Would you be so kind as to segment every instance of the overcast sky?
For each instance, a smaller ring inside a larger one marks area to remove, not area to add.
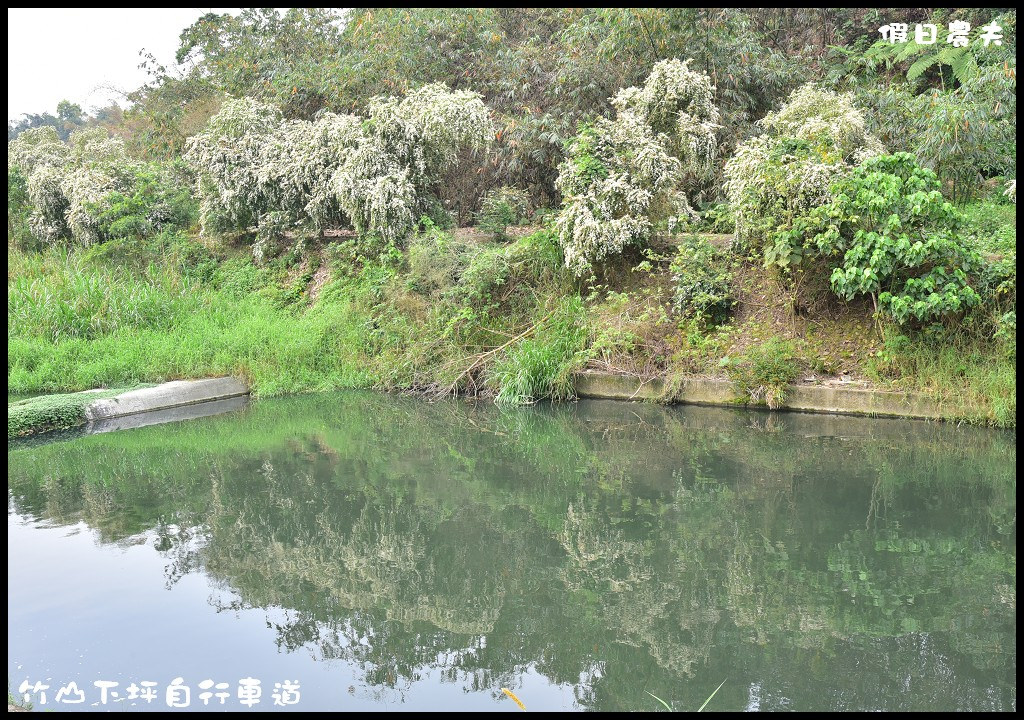
[[[171,67],[181,31],[206,12],[235,12],[232,8],[166,8],[162,9],[8,9],[8,119],[16,119],[23,113],[55,112],[57,103],[65,98],[81,105],[86,110],[107,105],[118,96],[100,86],[111,85],[128,92],[145,82],[145,73],[138,68],[141,48],[151,52],[166,66]]]

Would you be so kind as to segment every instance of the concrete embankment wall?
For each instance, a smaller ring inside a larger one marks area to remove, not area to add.
[[[244,406],[248,400],[249,388],[242,380],[230,377],[174,381],[155,386],[130,389],[102,389],[73,393],[37,396],[8,402],[8,440],[48,431],[66,431],[72,428],[84,428],[86,432],[99,432],[195,418],[229,411]]]
[[[96,421],[155,411],[162,411],[207,402],[224,400],[249,394],[249,389],[245,383],[235,377],[223,377],[197,380],[174,381],[151,387],[130,391],[113,397],[96,400],[86,406],[84,418],[88,421]]]
[[[242,380],[230,377],[171,382],[124,392],[113,396],[87,400],[89,394],[108,391],[91,391],[77,394],[83,401],[84,410],[77,424],[85,427],[85,432],[105,432],[202,417],[241,408],[248,402],[249,388]],[[789,388],[780,410],[882,417],[937,419],[950,416],[950,408],[945,413],[940,402],[930,396],[835,385],[794,385]],[[588,370],[575,374],[575,386],[578,397],[731,407],[743,405],[731,383],[721,379],[694,377],[684,378],[670,384],[664,378],[656,377],[648,380],[598,371]],[[40,422],[36,431],[60,427],[73,427],[75,422],[57,425]],[[13,434],[10,429],[13,406],[9,405],[9,438]]]
[[[788,389],[781,409],[811,412],[934,419],[943,417],[941,404],[932,398],[920,394],[893,392],[830,385],[794,385]],[[737,406],[737,392],[727,380],[694,377],[685,379],[670,388],[663,378],[655,378],[645,381],[634,377],[594,371],[582,371],[575,376],[576,391],[579,397],[650,401],[717,406]]]

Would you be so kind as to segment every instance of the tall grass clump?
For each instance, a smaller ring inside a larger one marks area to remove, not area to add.
[[[798,377],[798,369],[795,359],[796,354],[792,343],[778,338],[772,338],[766,342],[753,347],[738,357],[723,359],[722,364],[728,376],[740,394],[746,401],[756,404],[764,404],[770,409],[780,408],[785,399],[787,389]]]
[[[312,311],[299,302],[282,308],[268,276],[253,268],[250,261],[221,263],[205,281],[188,278],[172,263],[146,265],[140,273],[83,257],[81,250],[66,251],[54,250],[28,256],[9,251],[8,314],[8,382],[10,392],[72,391],[216,375],[238,375],[248,380],[257,394],[266,395],[370,385],[360,354],[359,340],[367,321],[343,298],[335,296]]]
[[[168,267],[151,264],[138,273],[119,267],[89,265],[83,261],[80,254],[63,250],[52,250],[33,256],[26,256],[14,263],[8,285],[8,313],[9,335],[48,338],[54,342],[77,338],[94,338],[123,329],[168,329],[180,316],[198,310],[199,298],[191,284]]]
[[[495,401],[501,405],[523,404],[546,398],[557,400],[574,397],[572,375],[584,362],[588,336],[582,301],[578,296],[565,298],[545,319],[538,323],[533,333],[513,346],[489,371],[487,377],[488,384],[495,392]]]

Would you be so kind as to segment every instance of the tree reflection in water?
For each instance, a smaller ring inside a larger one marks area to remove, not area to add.
[[[1015,435],[922,423],[595,402],[502,412],[489,407],[354,393],[260,402],[240,415],[9,449],[9,486],[15,510],[61,523],[84,521],[110,544],[152,531],[169,586],[188,573],[205,573],[227,591],[225,608],[285,608],[273,622],[279,647],[355,664],[371,686],[400,689],[433,671],[474,691],[512,686],[526,667],[574,688],[580,707],[599,710],[650,709],[649,688],[680,709],[695,709],[725,677],[730,678],[714,701],[719,709],[1003,710],[1015,708]]]

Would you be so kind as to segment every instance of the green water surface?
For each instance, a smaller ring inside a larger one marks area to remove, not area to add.
[[[41,680],[52,686],[41,708],[101,710],[96,680],[118,682],[116,693],[144,679],[159,683],[156,701],[124,701],[134,710],[167,710],[164,688],[179,676],[191,689],[191,709],[242,709],[236,691],[240,678],[260,679],[264,696],[254,710],[519,710],[501,689],[513,691],[529,710],[659,710],[658,696],[678,710],[695,710],[724,681],[706,710],[1015,710],[1015,434],[916,422],[592,401],[516,409],[361,393],[264,400],[237,414],[60,441],[9,445],[9,690]],[[231,685],[223,707],[197,699],[205,678]],[[288,679],[302,687],[297,705],[274,706],[273,685]],[[54,691],[72,680],[87,691],[85,704],[56,705]]]

